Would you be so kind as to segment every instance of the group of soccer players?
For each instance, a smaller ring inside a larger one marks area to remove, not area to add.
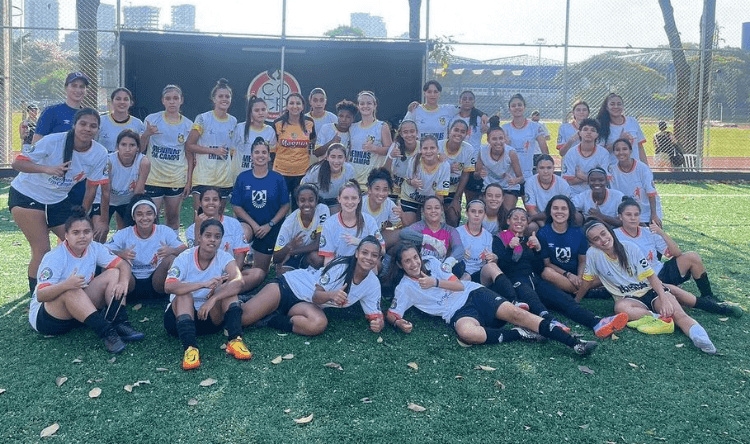
[[[228,114],[234,92],[223,78],[209,92],[214,107],[191,121],[180,113],[184,92],[176,85],[166,85],[161,93],[164,110],[149,115],[143,122],[128,113],[134,102],[131,92],[120,87],[111,94],[110,111],[103,115],[80,105],[89,80],[82,73],[71,73],[66,80],[67,102],[46,109],[39,118],[33,142],[12,164],[19,173],[10,186],[9,208],[33,250],[28,272],[31,295],[30,324],[40,334],[59,335],[83,323],[94,330],[113,354],[145,336],[128,322],[126,305],[138,300],[166,301],[164,328],[184,344],[183,369],[200,366],[197,336],[227,330],[226,352],[241,360],[253,356],[243,340],[243,327],[266,326],[303,335],[320,335],[327,326],[326,308],[344,308],[359,302],[372,332],[380,332],[386,321],[407,334],[414,328],[404,317],[411,306],[447,321],[463,345],[553,339],[586,356],[598,343],[574,337],[557,315],[589,328],[600,339],[628,326],[647,334],[672,333],[676,324],[702,352],[717,352],[706,331],[684,311],[683,306],[739,317],[743,309],[715,298],[702,259],[694,252],[683,252],[662,228],[661,205],[643,147],[645,138],[636,120],[624,114],[622,97],[608,94],[594,120],[585,101],[573,104],[572,120],[561,125],[556,144],[562,159],[562,176],[554,175],[555,161],[546,145],[551,136],[542,122],[527,118],[525,98],[516,93],[507,104],[512,120],[504,124],[475,108],[473,92],[462,92],[459,105],[439,103],[442,86],[435,80],[423,85],[424,103],[413,102],[396,130],[377,118],[378,99],[372,91],[360,91],[355,102],[343,100],[329,113],[325,90],[316,87],[308,95],[290,94],[281,117],[268,123],[268,106],[260,97],[248,97],[244,123]],[[598,316],[579,304],[584,297],[615,297],[614,313]],[[182,242],[179,231],[181,203],[192,194],[192,208]],[[692,277],[701,293],[698,298],[678,286]],[[48,231],[52,230],[62,242],[50,252]],[[382,312],[382,295],[393,295],[390,308]],[[110,234],[111,215],[115,214],[117,231]],[[266,282],[273,264],[275,279]]]

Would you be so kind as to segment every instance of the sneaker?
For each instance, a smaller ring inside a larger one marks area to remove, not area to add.
[[[600,338],[605,338],[609,336],[614,332],[624,329],[628,320],[628,315],[625,313],[619,313],[619,314],[601,319],[594,328],[595,335]]]
[[[521,327],[516,327],[511,329],[518,332],[522,340],[533,342],[541,342],[546,341],[546,338],[540,334],[532,331],[528,329]]]
[[[145,338],[145,334],[134,329],[130,324],[126,322],[127,323],[121,323],[115,326],[115,329],[119,337],[124,341],[128,342],[139,341]]]
[[[672,318],[663,318],[656,318],[651,322],[646,324],[640,325],[637,329],[639,332],[647,334],[670,334],[674,332],[674,323]]]
[[[243,342],[242,338],[238,336],[238,337],[228,342],[226,349],[226,353],[233,356],[239,360],[248,360],[252,358],[252,354]]]
[[[718,305],[727,309],[728,311],[728,315],[739,318],[744,314],[744,309],[740,306],[736,304],[728,302],[722,302],[718,304]]]
[[[575,353],[581,356],[586,356],[590,354],[597,348],[598,344],[596,341],[586,341],[582,340],[573,347]]]
[[[190,345],[185,351],[182,364],[182,368],[185,370],[189,370],[197,368],[200,366],[199,351],[198,349]]]
[[[551,328],[553,328],[557,327],[561,329],[566,333],[570,334],[571,330],[570,327],[569,327],[562,323],[556,320],[552,320],[550,324]]]
[[[648,324],[652,322],[656,319],[650,314],[644,316],[637,320],[628,322],[626,325],[630,328],[637,329],[642,325],[644,325]]]
[[[110,329],[105,335],[103,339],[105,346],[110,353],[116,354],[121,352],[125,349],[126,345],[114,329]]]
[[[525,311],[529,311],[529,306],[527,303],[523,302],[515,302],[514,305],[518,308]]]

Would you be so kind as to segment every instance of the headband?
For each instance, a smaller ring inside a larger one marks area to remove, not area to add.
[[[606,178],[607,174],[607,173],[603,168],[599,167],[595,167],[590,170],[589,169],[588,176],[589,176],[593,173],[597,172],[605,175]]]
[[[134,219],[134,214],[137,207],[141,205],[146,205],[150,207],[151,207],[155,214],[156,212],[157,214],[157,208],[155,204],[151,201],[149,200],[143,199],[138,201],[132,206],[131,211],[131,218],[132,216]]]
[[[599,225],[605,226],[605,224],[603,222],[597,221],[588,226],[585,230],[583,235],[587,235],[588,231]]]
[[[481,204],[483,208],[486,208],[486,206],[485,202],[480,199],[474,199],[469,202],[468,202],[466,206],[467,210],[472,204],[477,203]]]

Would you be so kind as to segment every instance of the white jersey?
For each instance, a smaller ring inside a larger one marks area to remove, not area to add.
[[[566,181],[553,174],[552,179],[552,183],[546,187],[541,184],[538,174],[533,176],[525,182],[525,190],[524,203],[527,210],[535,209],[540,212],[544,212],[549,201],[556,195],[564,195],[571,198],[571,187]]]
[[[305,116],[310,117],[313,121],[316,135],[319,137],[321,129],[326,125],[331,124],[337,123],[338,119],[337,115],[329,111],[325,111],[323,116],[319,118],[312,116],[310,112],[306,113]],[[328,142],[322,143],[324,144]]]
[[[235,260],[232,255],[222,250],[217,250],[216,255],[205,269],[201,269],[199,265],[198,252],[199,247],[195,247],[183,251],[173,262],[167,276],[166,283],[177,282],[193,283],[206,282],[213,278],[227,274],[227,265]],[[208,298],[211,290],[207,288],[201,288],[192,292],[195,310],[199,310]],[[170,294],[170,303],[174,300],[176,294]]]
[[[245,253],[250,250],[250,245],[245,241],[243,228],[238,220],[230,216],[222,215],[220,220],[224,229],[224,234],[222,238],[222,242],[221,249],[230,254],[235,255]],[[195,241],[195,222],[186,229],[185,234],[187,242],[187,246],[191,248],[197,245]]]
[[[131,264],[131,270],[136,279],[144,279],[149,278],[160,264],[162,259],[158,257],[157,253],[158,249],[165,245],[175,249],[184,245],[174,230],[165,225],[154,224],[151,236],[142,239],[138,234],[135,226],[124,228],[115,232],[111,239],[107,242],[106,247],[113,251],[117,251],[132,248],[136,255]]]
[[[541,129],[545,139],[550,140],[550,133],[547,127],[546,128],[546,124],[541,121],[536,122],[541,126]],[[540,148],[537,146],[536,154],[540,154],[541,152]]]
[[[557,142],[556,146],[559,152],[569,139],[577,134],[579,130],[575,121],[574,121],[561,124],[558,130]],[[571,147],[575,146],[579,142],[575,142]]]
[[[316,126],[316,148],[325,145],[333,140],[334,137],[338,135],[340,139],[340,142],[346,149],[347,158],[349,154],[351,147],[351,139],[349,131],[343,132],[338,131],[334,123],[329,123],[322,126],[319,132]]]
[[[667,243],[662,237],[651,232],[649,228],[643,227],[637,227],[638,233],[634,238],[620,227],[614,230],[617,237],[622,243],[629,242],[636,244],[645,256],[654,272],[658,274],[663,267],[663,263],[659,259],[658,253],[664,256],[670,256],[670,254]]]
[[[426,110],[421,103],[411,112],[407,112],[404,118],[415,121],[419,132],[420,139],[425,135],[430,134],[434,136],[439,140],[445,139],[447,133],[448,125],[459,111],[459,107],[455,105],[442,104],[433,110]]]
[[[245,140],[244,133],[247,122],[238,123],[234,130],[232,145],[235,151],[233,158],[234,168],[233,176],[235,177],[241,173],[252,168],[252,145],[257,137],[262,137],[272,148],[277,144],[275,130],[271,126],[264,124],[260,131],[256,130],[251,126],[248,132],[247,140]]]
[[[343,288],[347,265],[343,264],[336,264],[324,273],[324,269],[312,270],[302,269],[294,270],[284,273],[283,277],[294,295],[301,300],[312,303],[317,284],[326,291],[334,291]],[[381,288],[380,283],[376,275],[371,270],[359,284],[351,283],[350,287],[346,288],[347,298],[344,305],[339,305],[329,301],[322,304],[315,304],[322,308],[346,308],[359,301],[366,318],[371,320],[383,316],[380,306],[381,294]]]
[[[503,190],[520,190],[520,184],[509,185],[508,180],[516,177],[512,167],[510,155],[510,151],[515,149],[505,144],[503,155],[497,161],[492,158],[490,154],[491,149],[488,145],[484,145],[479,152],[479,158],[487,171],[487,175],[484,179],[484,188],[491,184],[496,183],[500,185]]]
[[[663,213],[660,198],[655,187],[653,180],[653,173],[647,165],[636,159],[632,168],[630,171],[623,171],[617,163],[611,165],[609,170],[611,175],[611,187],[618,190],[627,196],[633,197],[639,204],[641,211],[640,221],[648,223],[651,218],[651,206],[649,201],[649,197],[654,197],[656,205],[656,212],[659,218],[663,220]]]
[[[458,172],[453,172],[453,168],[451,167],[450,177],[450,186],[449,193],[455,193],[462,174],[464,172],[473,173],[476,168],[476,161],[475,150],[468,142],[462,141],[459,149],[456,153],[452,155],[448,153],[446,147],[447,143],[447,139],[438,142],[438,146],[439,152],[449,164],[449,166],[453,167],[454,164],[458,164],[460,168]]]
[[[599,167],[608,172],[610,164],[610,156],[608,151],[602,146],[596,145],[593,153],[588,156],[584,156],[581,152],[580,144],[575,147],[571,148],[564,157],[562,167],[562,177],[567,180],[575,178],[577,169],[579,169],[585,174],[595,167]],[[588,184],[584,182],[570,186],[574,195],[590,190]]]
[[[422,289],[416,280],[405,275],[396,287],[393,301],[388,311],[401,318],[407,310],[413,306],[428,314],[441,317],[448,323],[456,312],[465,305],[469,295],[473,291],[482,287],[480,284],[469,281],[461,281],[464,287],[463,291],[451,291],[435,287]],[[455,276],[441,269],[441,262],[433,257],[424,257],[423,264],[434,278],[441,280],[456,280]]]
[[[68,247],[67,240],[44,255],[37,272],[37,285],[32,295],[29,312],[29,320],[32,328],[37,329],[36,322],[39,310],[42,305],[37,298],[37,291],[49,286],[61,283],[74,274],[84,276],[84,286],[86,286],[93,280],[97,266],[104,268],[113,268],[122,260],[111,253],[108,249],[98,242],[92,242],[83,253],[81,257],[73,255]]]
[[[586,256],[586,264],[583,279],[591,282],[597,275],[608,292],[612,294],[615,300],[619,300],[625,297],[635,297],[640,298],[653,288],[646,279],[655,273],[639,247],[631,242],[623,242],[630,270],[623,270],[617,259],[610,258],[603,251],[593,247],[588,249]]]
[[[463,117],[458,114],[447,124],[449,129],[453,122],[457,120],[462,120],[467,124],[468,128],[467,134],[464,141],[470,144],[473,148],[476,153],[481,146],[482,132],[482,117],[480,116],[477,117],[477,121],[475,126],[471,126],[470,121],[470,117]]]
[[[331,257],[348,256],[353,255],[358,245],[353,245],[346,242],[345,236],[349,235],[360,240],[366,236],[373,235],[377,238],[383,248],[385,248],[385,244],[376,221],[369,214],[362,214],[364,221],[364,225],[358,235],[356,227],[349,227],[344,224],[341,217],[341,212],[333,217],[330,217],[324,222],[319,242],[319,255],[326,257]]]
[[[214,186],[222,188],[231,188],[234,184],[234,180],[232,164],[231,149],[234,143],[234,132],[237,125],[236,118],[228,114],[224,119],[218,118],[213,110],[197,115],[192,128],[200,134],[197,144],[204,147],[215,149],[224,147],[231,153],[225,156],[221,156],[214,154],[195,154],[195,166],[193,176],[193,184]]]
[[[417,159],[416,155],[410,159],[407,169],[406,177],[401,187],[400,198],[404,200],[419,203],[423,203],[427,197],[434,196],[447,196],[450,185],[450,167],[447,161],[440,162],[430,170],[421,159],[416,173],[414,173],[414,164]],[[418,189],[408,183],[408,179],[421,179],[424,185]]]
[[[393,189],[393,194],[397,196],[400,194],[403,183],[407,176],[407,171],[410,160],[416,156],[420,151],[420,142],[417,140],[417,146],[411,154],[407,154],[405,160],[402,160],[400,156],[392,160],[391,169],[394,184]],[[400,147],[401,150],[404,150],[404,147]]]
[[[502,126],[508,142],[514,148],[518,155],[520,166],[524,177],[527,178],[533,176],[533,155],[539,150],[539,146],[537,138],[544,135],[544,131],[539,123],[526,119],[525,125],[521,128],[516,128],[510,121]]]
[[[362,212],[371,216],[376,222],[382,233],[385,228],[386,223],[390,222],[391,226],[399,226],[401,223],[401,219],[393,211],[396,205],[390,198],[386,198],[377,213],[372,212],[369,205],[369,195],[364,195],[362,203]]]
[[[361,187],[366,184],[369,173],[372,169],[378,168],[384,166],[386,162],[386,156],[364,151],[363,146],[367,141],[371,142],[374,146],[383,147],[382,134],[382,129],[385,123],[379,120],[377,120],[368,126],[364,126],[361,121],[353,124],[350,128],[350,135],[351,147],[349,155],[349,159],[355,170],[356,178]]]
[[[500,227],[497,216],[491,218],[486,215],[482,223],[483,228],[488,231],[493,235],[496,235],[500,231]]]
[[[43,204],[49,205],[61,202],[67,197],[68,193],[76,183],[86,180],[96,185],[106,184],[109,180],[107,164],[108,160],[106,149],[96,141],[92,141],[92,145],[86,152],[73,151],[69,168],[64,176],[55,176],[44,173],[31,173],[19,172],[10,185],[21,193]],[[55,133],[45,136],[35,144],[29,146],[23,150],[18,159],[27,160],[37,165],[50,166],[57,166],[63,163],[65,141],[68,133]]]
[[[646,142],[645,136],[639,124],[633,117],[625,116],[625,121],[623,125],[617,125],[610,123],[610,133],[605,144],[610,147],[617,139],[621,138],[622,133],[625,132],[629,133],[633,138],[633,149],[630,156],[635,159],[640,159],[639,152],[639,145]],[[611,153],[611,163],[616,163],[618,159]]]
[[[616,218],[618,216],[617,209],[622,200],[623,195],[620,191],[613,189],[605,189],[606,195],[604,201],[601,205],[596,204],[593,199],[591,190],[573,196],[572,200],[577,210],[582,212],[585,216],[591,208],[597,208],[601,213],[607,216]]]
[[[472,274],[480,270],[486,262],[484,258],[487,252],[492,252],[493,233],[482,227],[478,235],[471,234],[468,229],[467,225],[462,225],[457,228],[464,250],[464,255],[463,259],[465,264],[465,273]]]
[[[343,165],[342,172],[337,176],[331,174],[330,183],[327,191],[321,190],[319,176],[320,164],[312,166],[301,180],[302,184],[308,183],[316,185],[318,187],[319,197],[324,200],[335,199],[338,197],[339,190],[350,180],[355,178],[355,171],[353,166],[346,161]]]
[[[140,153],[137,154],[132,165],[128,167],[123,166],[119,159],[117,151],[109,154],[108,158],[110,185],[110,206],[119,206],[128,204],[134,194],[136,185],[140,177],[140,169],[141,163],[145,156]],[[101,203],[101,187],[97,187],[94,203]]]
[[[123,130],[130,129],[141,135],[145,130],[145,125],[141,120],[133,116],[129,116],[128,120],[122,123],[115,122],[110,113],[107,113],[101,117],[101,122],[97,139],[97,141],[105,147],[109,153],[117,152],[117,138]]]
[[[276,240],[274,251],[278,251],[282,249],[300,234],[304,234],[301,246],[306,246],[311,244],[315,239],[315,237],[321,233],[323,225],[330,215],[329,209],[326,205],[321,203],[316,206],[314,215],[309,225],[305,226],[301,218],[299,208],[292,212],[283,222]]]
[[[151,169],[146,185],[174,188],[180,188],[186,186],[188,162],[184,144],[192,127],[192,121],[181,115],[178,123],[167,122],[164,111],[146,116],[145,122],[157,127],[158,133],[150,136],[146,154],[151,162]]]

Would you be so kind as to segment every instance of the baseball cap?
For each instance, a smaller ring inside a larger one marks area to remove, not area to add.
[[[89,79],[86,75],[81,72],[71,72],[66,78],[65,82],[65,86],[78,79],[79,79],[83,80],[87,87],[90,83]]]
[[[27,110],[38,110],[38,105],[35,103],[31,103],[27,105]]]

